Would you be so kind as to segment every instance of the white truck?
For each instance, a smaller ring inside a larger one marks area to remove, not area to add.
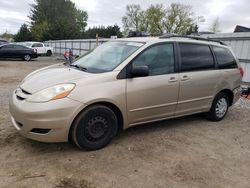
[[[42,55],[51,56],[53,53],[53,47],[48,47],[43,44],[45,43],[37,42],[24,42],[23,45],[24,45],[31,48],[36,50],[38,55]]]

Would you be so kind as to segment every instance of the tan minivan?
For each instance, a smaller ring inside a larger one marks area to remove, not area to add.
[[[119,131],[134,125],[199,113],[205,113],[210,120],[219,121],[223,119],[227,113],[229,107],[233,105],[240,97],[240,88],[243,71],[231,49],[222,43],[194,37],[168,36],[157,38],[144,37],[138,38],[128,38],[107,42],[86,54],[71,64],[59,64],[43,68],[28,75],[14,92],[10,100],[10,111],[13,124],[20,134],[28,138],[44,142],[66,142],[71,138],[78,147],[91,150],[98,149],[106,146]]]

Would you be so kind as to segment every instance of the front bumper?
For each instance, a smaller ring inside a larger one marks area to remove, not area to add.
[[[33,103],[18,99],[14,92],[9,103],[10,107],[11,119],[14,126],[21,135],[27,138],[43,142],[68,142],[68,134],[72,123],[74,119],[84,106],[83,104],[77,101],[67,98],[57,100],[44,103]],[[47,132],[42,131],[41,133],[33,130],[47,130]]]

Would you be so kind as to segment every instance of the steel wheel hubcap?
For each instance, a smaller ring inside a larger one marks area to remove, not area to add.
[[[101,139],[106,135],[108,128],[108,123],[105,118],[101,117],[94,117],[89,120],[85,128],[84,134],[86,138],[90,141],[97,141]]]
[[[228,106],[227,102],[225,98],[222,98],[217,102],[216,107],[216,116],[219,118],[221,118],[226,114]]]

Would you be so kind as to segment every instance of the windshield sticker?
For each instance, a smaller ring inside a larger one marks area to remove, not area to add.
[[[130,42],[126,44],[130,46],[140,47],[144,44],[142,43],[134,42]]]

